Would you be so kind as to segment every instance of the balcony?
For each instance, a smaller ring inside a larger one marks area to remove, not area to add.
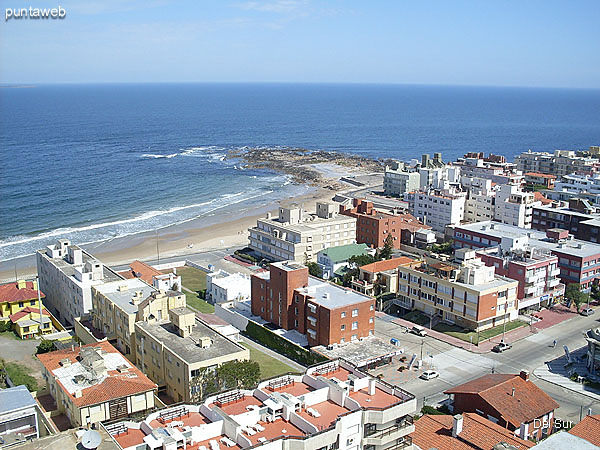
[[[391,426],[381,430],[377,430],[372,434],[364,437],[363,445],[374,445],[378,447],[385,445],[394,440],[400,439],[409,434],[414,432],[413,416],[408,415],[399,419]]]
[[[549,276],[555,277],[553,276],[559,276],[560,274],[560,270],[559,268],[555,268],[549,272]]]
[[[412,440],[410,436],[406,436],[395,443],[389,446],[384,448],[383,450],[402,450],[408,448],[412,446]]]
[[[525,278],[525,282],[528,283],[534,283],[538,281],[542,276],[543,274],[545,277],[545,273],[543,272],[538,272],[538,273],[526,276]]]
[[[537,291],[537,287],[535,286],[526,286],[524,289],[524,293],[527,294],[533,294]]]
[[[369,295],[374,291],[374,283],[368,282],[370,281],[360,280],[352,280],[351,284],[353,288],[354,289],[364,294]]]
[[[549,288],[553,288],[556,287],[560,283],[560,279],[556,278],[554,278],[547,281],[547,285]]]

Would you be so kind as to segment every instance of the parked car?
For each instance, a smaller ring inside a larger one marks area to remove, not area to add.
[[[594,310],[591,308],[585,308],[580,311],[581,316],[582,315],[585,316],[589,316],[593,314],[594,314]]]
[[[439,373],[437,371],[433,370],[426,370],[421,374],[420,378],[424,380],[430,380],[439,377]]]
[[[416,325],[411,328],[411,333],[424,337],[428,334],[427,333],[424,327],[417,325]]]
[[[500,342],[499,344],[495,345],[491,350],[497,353],[501,353],[512,348],[512,345],[504,342]]]

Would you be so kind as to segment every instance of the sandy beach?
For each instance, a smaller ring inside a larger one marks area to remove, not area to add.
[[[199,217],[191,221],[166,227],[159,230],[121,237],[112,240],[81,246],[108,265],[120,265],[129,263],[134,260],[154,260],[157,256],[157,243],[161,258],[183,256],[208,250],[242,247],[248,244],[248,228],[255,225],[257,218],[264,217],[269,212],[276,214],[279,206],[287,206],[293,203],[300,205],[309,212],[315,211],[315,203],[319,201],[331,201],[336,193],[356,190],[355,186],[348,185],[345,189],[336,191],[323,187],[337,181],[343,176],[361,176],[371,172],[359,167],[351,168],[338,165],[321,163],[309,165],[322,174],[323,179],[319,186],[311,186],[307,193],[296,197],[236,211],[228,211],[209,217]],[[14,281],[16,270],[18,278],[28,278],[36,275],[35,255],[25,257],[0,263],[0,281],[5,282]]]

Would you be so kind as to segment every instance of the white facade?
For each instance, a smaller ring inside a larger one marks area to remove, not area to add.
[[[460,180],[460,167],[457,166],[446,165],[442,167],[424,168],[420,168],[419,171],[420,178],[419,187],[421,190],[434,189],[444,189],[449,184],[458,184]]]
[[[107,282],[124,279],[75,245],[70,245],[69,240],[61,239],[54,245],[49,245],[45,250],[39,250],[36,254],[38,274],[40,278],[40,289],[46,296],[44,303],[57,318],[65,325],[74,325],[74,319],[88,313],[92,308],[92,296],[91,287]]]
[[[278,217],[272,218],[269,213],[265,219],[257,219],[257,226],[249,229],[249,247],[264,258],[272,261],[293,260],[300,262],[316,262],[317,253],[324,248],[354,243],[356,239],[356,218],[339,214],[339,205],[333,203],[317,202],[317,211],[313,214],[308,214],[299,207],[289,208],[280,208]]]
[[[492,189],[492,181],[488,179],[478,178],[468,178],[462,177],[462,187],[468,190],[468,195],[465,202],[465,209],[464,220],[470,222],[477,222],[485,220],[491,220],[494,218],[495,200],[496,191]]]
[[[417,192],[407,197],[411,204],[412,208],[412,214],[419,219],[425,224],[431,226],[435,232],[443,233],[447,225],[458,225],[463,220],[466,196],[465,192],[458,192],[454,189],[448,189],[441,191],[433,190],[426,192]]]
[[[251,281],[248,275],[240,273],[230,274],[225,271],[221,270],[207,274],[207,288],[206,290],[207,298],[214,303],[222,303],[235,300],[242,301],[249,300],[251,296]]]
[[[175,269],[173,269],[173,272],[161,275],[157,275],[153,277],[153,285],[156,289],[165,291],[174,290],[182,290],[181,280],[181,276],[176,275]],[[175,289],[172,288],[175,287]]]
[[[560,180],[556,181],[554,189],[556,191],[563,191],[575,193],[583,193],[600,194],[600,175],[593,175],[595,176],[571,174],[563,176]]]
[[[531,228],[533,211],[533,207],[541,205],[541,202],[534,200],[534,194],[521,191],[519,186],[515,185],[501,185],[496,194],[496,203],[494,215],[494,219],[501,222],[523,228]]]
[[[401,196],[408,192],[419,190],[420,182],[420,173],[406,170],[403,164],[396,169],[389,166],[385,166],[384,181],[384,193],[387,195]]]

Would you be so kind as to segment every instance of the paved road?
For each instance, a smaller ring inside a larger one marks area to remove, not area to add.
[[[398,338],[407,355],[415,354],[420,357],[422,348],[426,368],[432,366],[441,373],[440,378],[428,381],[418,379],[419,371],[399,373],[396,365],[383,369],[385,379],[390,382],[397,383],[416,396],[420,407],[425,399],[427,404],[432,404],[445,400],[444,390],[492,372],[501,373],[517,373],[522,370],[528,370],[534,382],[556,400],[561,405],[556,415],[564,419],[578,421],[582,406],[585,414],[590,407],[595,414],[600,413],[600,402],[585,395],[567,390],[562,387],[535,377],[533,371],[545,363],[564,354],[562,346],[566,345],[572,350],[585,346],[582,331],[599,325],[596,317],[587,317],[577,316],[572,319],[556,325],[515,343],[512,349],[502,354],[489,353],[484,355],[476,354],[429,337],[421,338],[415,335],[402,333],[403,327],[380,318],[376,319],[376,335],[387,340],[393,337]],[[558,341],[556,348],[551,347],[554,339]]]

